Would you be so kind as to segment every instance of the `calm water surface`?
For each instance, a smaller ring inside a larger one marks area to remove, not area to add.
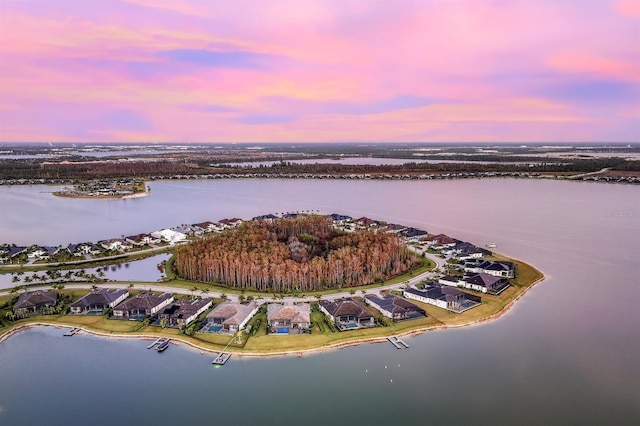
[[[180,224],[232,216],[247,218],[263,213],[302,210],[316,210],[368,216],[450,234],[480,244],[493,241],[503,253],[528,260],[546,273],[548,279],[529,292],[500,320],[473,327],[435,331],[407,339],[411,349],[399,351],[388,344],[369,344],[302,358],[246,359],[235,357],[223,368],[213,368],[210,356],[185,347],[172,347],[161,355],[147,350],[144,341],[115,340],[79,335],[71,339],[61,337],[62,330],[39,328],[21,333],[0,346],[0,424],[68,424],[83,419],[98,424],[144,424],[225,423],[237,425],[326,424],[372,425],[405,424],[637,424],[640,420],[640,377],[636,368],[640,355],[640,264],[638,260],[640,228],[640,187],[588,183],[499,179],[485,180],[422,182],[255,180],[196,182],[153,182],[151,197],[134,200],[75,200],[53,198],[44,186],[0,188],[0,240],[26,244],[30,242],[53,244],[92,240]],[[112,410],[116,415],[95,415]],[[43,409],[32,409],[37,400]]]

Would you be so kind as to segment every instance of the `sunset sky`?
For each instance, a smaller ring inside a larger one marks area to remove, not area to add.
[[[577,141],[640,142],[640,0],[349,0],[228,1],[147,0],[0,0],[0,141],[145,142],[342,142]]]

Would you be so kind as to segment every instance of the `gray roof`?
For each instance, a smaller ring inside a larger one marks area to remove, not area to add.
[[[319,300],[319,304],[329,312],[333,317],[350,316],[354,316],[360,319],[369,318],[374,318],[370,311],[369,312],[363,304],[351,298],[341,298],[334,301]]]
[[[23,309],[32,309],[37,308],[43,306],[52,306],[56,304],[58,296],[56,292],[39,290],[37,291],[27,292],[20,295],[17,302],[15,303],[13,308],[14,310]]]
[[[376,295],[366,295],[365,298],[376,305],[380,306],[380,308],[392,313],[393,314],[401,314],[407,312],[420,312],[424,314],[424,310],[420,308],[416,305],[408,301],[394,295],[385,295],[384,297],[380,297]]]
[[[172,298],[174,294],[168,293],[164,293],[158,296],[148,292],[143,292],[120,303],[115,309],[119,311],[140,310],[150,310],[156,307],[166,300]]]
[[[112,303],[124,295],[128,295],[128,290],[120,289],[112,289],[100,288],[89,293],[71,305],[70,308],[84,308],[101,305],[106,306]]]

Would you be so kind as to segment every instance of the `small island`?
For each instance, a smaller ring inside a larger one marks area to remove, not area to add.
[[[73,187],[66,187],[59,191],[53,192],[54,195],[63,197],[78,198],[136,198],[148,195],[149,189],[144,181],[135,179],[124,179],[106,179],[92,180],[74,185]]]
[[[366,218],[303,213],[259,216],[250,220],[230,219],[184,226],[184,230],[193,229],[189,243],[173,248],[174,255],[164,266],[168,278],[159,283],[107,282],[75,285],[67,290],[63,282],[50,286],[26,286],[0,297],[1,322],[6,327],[0,342],[15,332],[38,324],[72,328],[71,336],[82,330],[100,335],[152,339],[164,350],[171,344],[184,343],[215,354],[218,360],[231,353],[247,356],[296,355],[368,342],[389,341],[398,349],[409,348],[399,336],[435,329],[472,325],[500,317],[525,292],[545,277],[538,270],[522,261],[505,257],[465,241],[423,230]]]

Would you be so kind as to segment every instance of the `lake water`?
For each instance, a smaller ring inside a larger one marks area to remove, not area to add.
[[[160,263],[169,259],[172,255],[164,253],[152,256],[141,260],[119,263],[101,267],[66,270],[61,270],[62,275],[70,272],[74,273],[78,271],[83,271],[87,274],[97,274],[102,271],[105,279],[119,281],[141,281],[154,282],[159,280],[165,276],[157,267]],[[14,273],[8,272],[6,273],[0,273],[0,290],[5,289],[9,289],[24,284],[25,277],[41,276],[45,276],[45,272],[25,272],[19,276],[20,282],[13,282]],[[38,284],[40,280],[36,280],[32,283]]]
[[[172,347],[162,355],[147,350],[143,341],[106,339],[82,335],[63,339],[61,329],[38,328],[23,332],[0,345],[0,424],[114,424],[195,424],[271,425],[292,424],[321,425],[484,424],[488,425],[539,424],[637,425],[640,418],[640,377],[636,367],[640,357],[640,261],[640,186],[508,179],[444,181],[356,181],[246,180],[151,182],[151,196],[133,200],[59,199],[44,192],[53,190],[45,186],[0,188],[0,240],[9,242],[55,244],[97,239],[226,217],[249,217],[270,212],[316,210],[377,218],[449,234],[479,244],[496,241],[500,252],[529,261],[548,275],[545,281],[532,289],[501,319],[479,326],[430,332],[407,339],[411,349],[398,351],[389,344],[368,344],[311,356],[264,359],[233,358],[225,367],[213,368],[210,356],[185,347]]]

